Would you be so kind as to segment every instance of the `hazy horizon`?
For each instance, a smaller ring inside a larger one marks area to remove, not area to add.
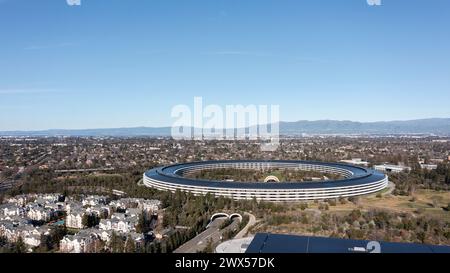
[[[164,126],[147,126],[143,125],[139,126],[112,127],[95,127],[89,128],[85,127],[75,128],[45,128],[41,129],[9,130],[0,130],[0,132],[31,132],[59,130],[99,130],[118,129],[122,129],[145,128],[156,128],[154,129],[163,128],[168,128],[172,127],[172,123]],[[280,123],[286,123],[309,122],[320,122],[324,121],[341,122],[347,122],[367,124],[374,123],[380,123],[403,122],[415,121],[430,120],[450,120],[450,117],[433,117],[429,118],[410,119],[402,120],[386,120],[370,121],[364,122],[366,121],[344,120],[325,119],[319,120],[303,120],[289,121],[281,120]],[[220,129],[228,129],[226,128],[217,128]]]

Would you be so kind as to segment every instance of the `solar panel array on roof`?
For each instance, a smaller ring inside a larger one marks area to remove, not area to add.
[[[304,236],[284,235],[260,233],[256,235],[247,249],[246,253],[371,253],[375,252],[380,253],[450,253],[450,246],[438,246],[404,243],[372,242],[365,240],[352,240],[332,238],[312,237]]]
[[[263,161],[259,160],[222,160],[220,161],[214,161],[192,162],[176,164],[164,167],[155,168],[146,172],[145,175],[156,180],[161,181],[184,185],[209,187],[224,188],[268,189],[312,189],[319,188],[340,187],[357,186],[363,184],[367,184],[374,183],[383,179],[385,175],[376,171],[356,166],[346,164],[310,161],[276,160],[267,160]],[[337,180],[317,182],[295,182],[273,183],[235,182],[206,180],[186,178],[175,174],[179,169],[189,166],[203,165],[225,163],[242,163],[244,162],[252,163],[263,162],[284,163],[311,164],[339,168],[347,170],[353,173],[352,177]]]

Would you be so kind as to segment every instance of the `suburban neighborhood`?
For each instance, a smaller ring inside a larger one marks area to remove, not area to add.
[[[11,243],[23,242],[29,252],[43,244],[46,237],[51,235],[52,231],[63,228],[67,231],[58,243],[59,247],[56,251],[66,253],[85,253],[107,251],[110,247],[115,236],[122,237],[125,244],[134,248],[140,248],[146,240],[153,240],[156,236],[153,230],[157,225],[161,206],[161,202],[157,200],[149,200],[138,198],[126,198],[111,200],[105,196],[89,195],[78,198],[66,197],[60,194],[29,194],[20,195],[6,199],[0,206],[0,237],[4,238]],[[144,229],[152,231],[144,233]],[[144,224],[148,229],[143,228]]]

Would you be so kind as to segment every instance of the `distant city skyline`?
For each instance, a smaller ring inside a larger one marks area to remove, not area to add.
[[[171,109],[178,104],[192,105],[194,96],[203,96],[205,104],[279,105],[281,121],[316,120],[346,120],[366,122],[450,117],[450,32],[450,1],[402,0],[383,0],[381,6],[369,6],[366,1],[286,1],[264,0],[229,1],[225,0],[157,1],[82,1],[82,6],[68,6],[65,0],[50,1],[0,0],[0,11],[0,131],[23,130],[113,128],[142,126],[151,127],[172,126]]]

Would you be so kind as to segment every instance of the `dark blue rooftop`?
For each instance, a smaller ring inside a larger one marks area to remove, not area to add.
[[[370,241],[364,240],[352,240],[332,238],[312,237],[305,236],[285,235],[258,233],[254,238],[247,249],[245,253],[267,253],[271,254],[278,253],[358,253],[355,248],[367,249]],[[379,242],[381,249],[380,248],[381,253],[450,253],[450,246],[440,246],[405,243],[399,243]]]
[[[340,187],[353,186],[378,182],[385,178],[385,175],[374,170],[364,168],[346,164],[309,161],[275,160],[230,160],[226,161],[213,161],[195,162],[176,164],[164,167],[161,167],[150,170],[145,173],[147,177],[162,181],[176,184],[207,187],[224,188],[269,189],[298,189],[321,188]],[[186,178],[176,174],[180,169],[200,165],[228,163],[256,163],[263,162],[268,163],[311,164],[339,168],[353,172],[353,176],[345,179],[337,180],[332,180],[317,182],[269,182],[265,183],[251,182],[241,182],[215,181]]]

